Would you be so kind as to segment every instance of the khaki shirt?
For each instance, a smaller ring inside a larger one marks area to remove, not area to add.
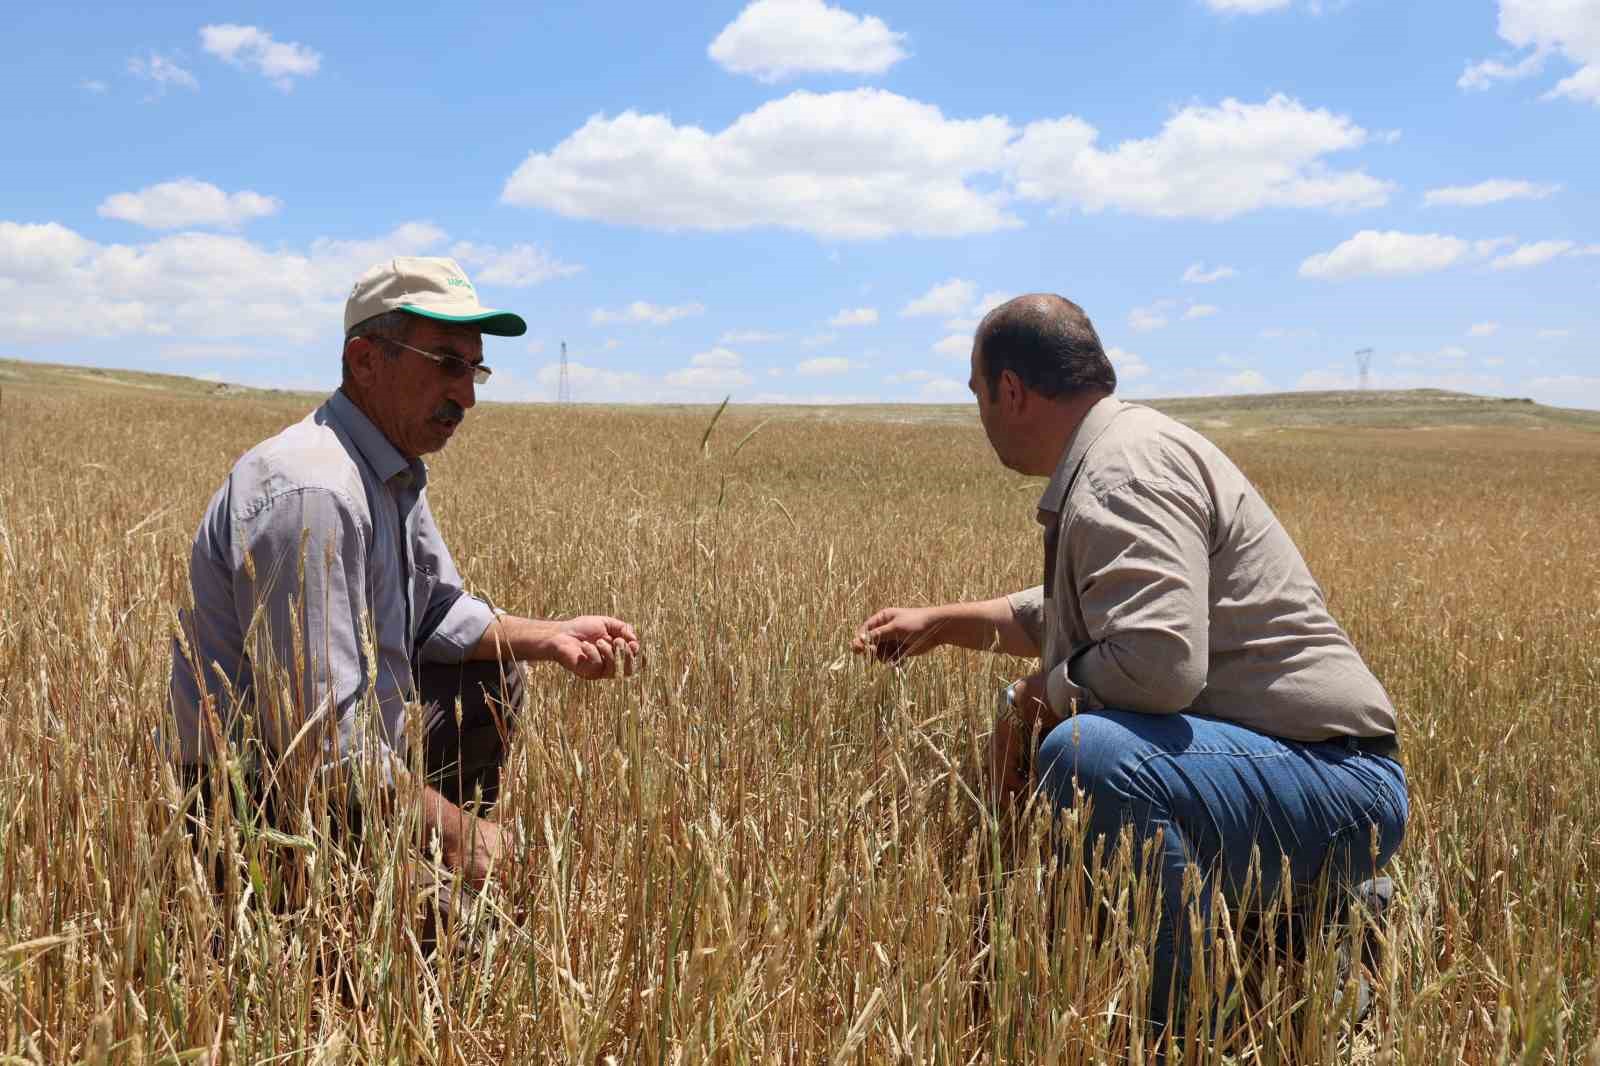
[[[1040,646],[1049,702],[1058,713],[1102,707],[1149,713],[1188,712],[1229,720],[1266,734],[1311,742],[1343,735],[1378,736],[1396,733],[1396,714],[1384,690],[1329,612],[1323,596],[1291,539],[1256,490],[1226,456],[1204,437],[1157,411],[1107,397],[1088,411],[1038,504],[1048,546],[1045,584],[1009,596],[1016,617]]]

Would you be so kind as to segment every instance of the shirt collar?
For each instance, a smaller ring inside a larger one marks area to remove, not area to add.
[[[1095,403],[1085,415],[1071,437],[1060,461],[1038,503],[1040,523],[1046,523],[1059,514],[1076,473],[1087,451],[1105,430],[1113,418],[1129,405],[1107,395]]]
[[[334,424],[346,434],[362,457],[385,484],[399,476],[403,485],[420,493],[427,482],[427,467],[420,459],[408,459],[400,453],[370,419],[341,389],[333,393],[324,406]]]

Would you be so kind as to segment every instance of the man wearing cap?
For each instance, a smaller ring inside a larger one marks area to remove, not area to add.
[[[1391,701],[1338,624],[1286,531],[1239,469],[1204,437],[1152,409],[1115,400],[1116,373],[1083,309],[1057,295],[1019,297],[991,311],[979,325],[972,350],[970,384],[987,437],[1002,464],[1025,475],[1051,478],[1037,507],[1045,544],[1043,585],[983,602],[881,609],[861,624],[853,650],[890,661],[950,644],[1040,658],[1040,670],[1009,686],[991,738],[991,769],[1001,794],[1022,793],[1032,764],[1041,793],[1060,808],[1091,800],[1090,831],[1106,843],[1131,826],[1136,848],[1156,840],[1164,906],[1153,946],[1151,1017],[1162,1022],[1189,969],[1182,892],[1187,865],[1200,867],[1204,912],[1215,884],[1237,905],[1254,853],[1260,856],[1255,902],[1275,899],[1285,863],[1298,890],[1326,875],[1336,890],[1368,878],[1395,853],[1409,807]],[[1362,889],[1370,904],[1384,889],[1369,881]]]
[[[237,760],[258,740],[268,762],[293,751],[325,768],[376,771],[370,779],[391,785],[406,774],[405,702],[420,697],[424,704],[422,812],[447,864],[478,883],[504,850],[498,826],[470,805],[494,802],[504,757],[507,719],[522,694],[521,662],[553,661],[584,680],[631,673],[641,646],[629,624],[601,614],[548,622],[512,616],[467,593],[428,504],[423,456],[445,447],[491,372],[483,360],[482,334],[519,337],[527,328],[520,316],[483,307],[463,270],[451,259],[402,257],[374,266],[357,281],[346,303],[342,385],[314,413],[245,453],[211,501],[193,542],[190,571],[194,608],[181,614],[171,677],[172,752],[192,785],[225,744]]]

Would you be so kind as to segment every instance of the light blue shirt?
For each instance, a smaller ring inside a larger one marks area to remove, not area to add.
[[[221,728],[235,745],[248,733],[262,736],[278,754],[312,721],[302,744],[316,744],[327,762],[372,750],[404,756],[404,705],[413,695],[412,663],[460,663],[495,617],[489,604],[464,592],[459,573],[437,528],[426,497],[427,467],[418,459],[407,460],[342,392],[336,392],[311,415],[245,453],[212,499],[193,542],[190,571],[194,607],[179,614],[183,637],[174,641],[170,702],[174,720],[173,755],[184,763],[207,763],[211,749],[201,715],[202,699],[210,698]],[[270,686],[288,694],[288,700],[256,698],[256,678],[271,675],[290,681]],[[258,729],[248,729],[251,715],[261,719]]]

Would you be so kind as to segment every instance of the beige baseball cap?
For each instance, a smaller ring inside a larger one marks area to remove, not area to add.
[[[455,259],[440,257],[396,257],[371,267],[356,281],[347,300],[344,315],[345,331],[374,316],[396,310],[446,322],[475,324],[484,333],[502,336],[520,336],[526,332],[526,322],[517,314],[483,307],[471,282]]]

